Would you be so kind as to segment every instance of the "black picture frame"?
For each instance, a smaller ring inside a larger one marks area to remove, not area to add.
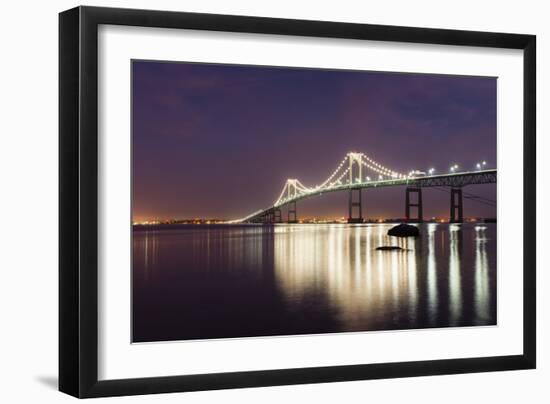
[[[358,24],[176,12],[86,7],[77,7],[59,14],[59,276],[59,390],[79,398],[266,386],[480,372],[536,368],[536,173],[535,169],[536,73],[536,36],[528,35]],[[187,29],[349,39],[518,49],[523,50],[524,70],[523,110],[524,172],[523,201],[524,232],[523,237],[523,354],[519,355],[388,363],[188,375],[100,381],[98,377],[98,109],[98,28],[100,24]]]

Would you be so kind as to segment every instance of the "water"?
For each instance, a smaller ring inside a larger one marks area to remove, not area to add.
[[[435,327],[496,325],[496,224],[420,224],[421,238],[398,239],[385,235],[391,225],[382,224],[346,225],[283,225],[272,226],[167,226],[146,230],[133,230],[133,342],[365,331],[408,329]],[[377,251],[376,246],[399,245],[405,251]]]

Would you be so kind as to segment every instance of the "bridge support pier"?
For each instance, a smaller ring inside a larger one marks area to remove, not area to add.
[[[463,205],[462,188],[451,188],[450,197],[451,197],[450,204],[450,223],[463,223]]]
[[[362,203],[361,188],[357,189],[349,189],[349,200],[348,209],[349,213],[347,223],[363,223],[364,221],[362,215]],[[358,208],[358,216],[354,218],[353,212],[354,214],[354,208]],[[354,201],[354,190],[358,195],[358,199]]]
[[[274,208],[273,213],[273,223],[282,223],[282,216],[281,209],[279,208]]]
[[[287,222],[290,223],[297,223],[297,218],[296,201],[294,201],[288,204],[288,211]]]
[[[407,222],[423,222],[423,214],[422,191],[422,187],[407,187],[406,190],[405,213]],[[411,207],[417,207],[417,218],[411,218]],[[412,202],[411,194],[415,194],[413,193],[417,193],[416,202]]]

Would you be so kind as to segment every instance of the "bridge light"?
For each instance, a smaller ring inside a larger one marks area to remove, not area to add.
[[[486,165],[486,161],[483,161],[482,164],[484,167]]]
[[[478,170],[481,169],[481,165],[482,164],[478,163],[477,162],[476,167]]]
[[[382,180],[383,178],[383,176],[381,175],[379,175],[379,180]]]
[[[428,172],[431,176],[435,171],[435,169],[434,168],[430,168],[428,171]]]

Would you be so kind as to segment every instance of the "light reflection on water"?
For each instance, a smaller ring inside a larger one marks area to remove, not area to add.
[[[148,231],[134,231],[133,275],[134,341],[168,340],[357,331],[496,324],[496,229],[494,224],[474,225],[446,225],[429,223],[420,226],[421,237],[402,239],[386,236],[391,225],[312,225],[173,227]],[[379,251],[375,248],[384,245],[401,246],[402,251]]]
[[[428,247],[427,270],[427,303],[428,317],[430,326],[435,326],[438,301],[437,280],[437,270],[435,248],[435,231],[438,225],[434,223],[427,224],[428,234]]]
[[[461,315],[462,309],[462,299],[461,276],[461,239],[462,237],[461,226],[453,224],[449,226],[450,240],[449,271],[449,291],[450,301],[449,308],[450,324],[456,324]]]
[[[476,312],[478,318],[490,321],[491,315],[488,302],[491,296],[490,283],[490,268],[486,246],[489,240],[485,235],[487,227],[483,226],[476,226],[475,229],[476,233],[475,276],[475,294],[474,301]]]

